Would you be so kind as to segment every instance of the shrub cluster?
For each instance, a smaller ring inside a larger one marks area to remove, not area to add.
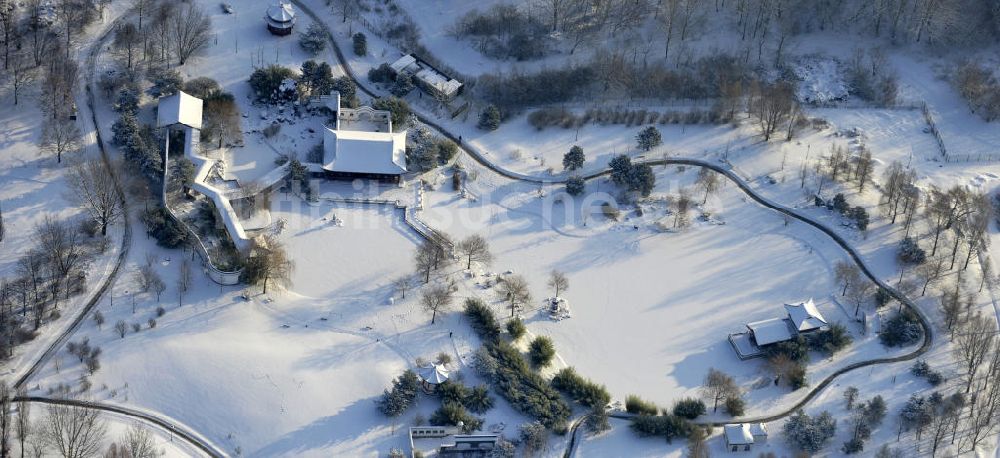
[[[675,416],[688,419],[693,420],[702,415],[706,412],[706,407],[702,400],[692,398],[684,398],[674,404],[672,412]]]
[[[474,10],[469,12],[457,21],[453,33],[457,38],[471,38],[475,40],[480,51],[486,56],[499,59],[514,59],[520,61],[538,59],[548,53],[548,28],[534,15],[523,12],[513,5],[501,5],[494,6],[485,12]]]
[[[906,237],[900,242],[898,254],[898,259],[905,264],[923,264],[926,260],[926,253],[912,237]]]
[[[909,345],[918,342],[923,336],[923,329],[917,316],[911,311],[905,309],[895,315],[886,322],[879,336],[880,340],[885,346],[892,347]]]
[[[564,393],[573,400],[587,407],[594,408],[604,408],[610,401],[611,397],[604,385],[598,384],[581,376],[570,366],[559,371],[553,378],[551,383],[554,388]]]
[[[538,336],[529,344],[529,357],[531,361],[535,366],[542,367],[549,365],[554,357],[556,352],[554,344],[550,338],[546,336]]]
[[[376,403],[380,412],[389,417],[395,417],[400,415],[413,405],[417,395],[419,387],[419,380],[416,374],[411,370],[407,369],[403,374],[396,378],[393,382],[392,388],[384,390],[383,394]]]
[[[562,107],[544,107],[530,113],[527,119],[530,125],[539,130],[551,127],[560,127],[566,129],[578,128],[587,124],[636,126],[658,124],[664,125],[671,124],[685,124],[689,125],[704,124],[724,124],[731,121],[725,114],[717,110],[702,110],[696,109],[683,111],[671,110],[661,112],[643,109],[637,110],[623,110],[589,109],[582,115],[577,115]]]
[[[832,355],[851,344],[853,340],[846,327],[839,323],[833,323],[827,330],[810,333],[808,337],[808,342],[811,349],[828,353]]]
[[[666,415],[658,416],[645,414],[634,417],[630,426],[639,435],[645,437],[664,437],[668,443],[672,443],[672,439],[687,437],[693,428],[690,422],[680,417],[673,415]]]
[[[655,176],[650,166],[646,164],[633,164],[628,156],[623,154],[615,157],[608,163],[611,169],[611,180],[617,185],[625,188],[631,192],[636,192],[645,197],[651,193],[655,185]]]
[[[147,234],[153,237],[157,240],[157,244],[166,248],[176,248],[183,245],[187,240],[187,234],[176,220],[168,214],[167,210],[161,206],[155,206],[149,208],[141,214],[140,218],[146,226]]]
[[[486,385],[481,385],[476,387],[470,388],[457,381],[450,380],[440,384],[436,388],[436,392],[441,399],[443,403],[451,403],[458,404],[473,412],[481,414],[486,412],[494,406],[494,400],[489,394]]]
[[[429,419],[430,425],[441,426],[456,426],[461,422],[463,432],[467,434],[477,430],[481,429],[484,420],[469,414],[462,405],[452,402],[444,402],[440,408],[433,413]]]
[[[503,341],[497,339],[483,345],[484,351],[478,351],[475,365],[482,375],[491,381],[494,387],[516,410],[537,420],[548,428],[559,430],[564,429],[571,411],[568,405],[555,390],[540,376],[532,371],[527,362],[515,348]]]
[[[979,114],[985,121],[990,122],[1000,118],[1000,83],[990,68],[979,63],[969,61],[958,68],[953,79],[954,84],[968,104],[972,112]]]
[[[292,69],[278,65],[269,65],[269,66],[256,69],[251,75],[248,82],[255,95],[258,102],[273,102],[283,100],[288,100],[295,94],[288,94],[280,90],[283,81],[287,79],[295,79],[295,74]]]
[[[946,380],[941,373],[932,369],[926,361],[922,360],[918,360],[911,368],[911,373],[916,376],[924,378],[933,386],[938,386]]]
[[[587,96],[599,89],[623,97],[661,100],[676,99],[697,99],[714,98],[722,95],[721,88],[730,82],[744,80],[749,71],[738,57],[722,54],[707,56],[682,67],[634,64],[609,54],[598,52],[592,60],[580,65],[551,69],[544,69],[534,73],[513,72],[506,74],[485,74],[479,77],[475,85],[478,94],[485,100],[496,105],[506,113],[514,113],[529,107],[562,103]],[[613,86],[604,84],[610,79],[614,81]],[[725,113],[717,116],[729,116]]]
[[[626,412],[639,415],[656,415],[660,409],[653,403],[642,399],[636,395],[629,395],[626,399]]]
[[[526,333],[526,327],[523,322],[519,317],[517,317],[507,322],[506,327],[507,331],[513,340],[517,340]]]
[[[475,331],[484,342],[491,342],[499,339],[501,332],[501,328],[492,311],[480,300],[476,298],[469,298],[465,304],[465,315],[470,320],[470,324]]]

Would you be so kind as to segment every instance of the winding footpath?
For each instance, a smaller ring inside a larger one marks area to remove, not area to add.
[[[55,356],[65,343],[79,328],[104,296],[112,287],[128,257],[132,243],[132,231],[128,204],[121,180],[114,169],[99,127],[93,90],[97,56],[117,25],[123,20],[124,14],[112,21],[92,44],[87,53],[85,71],[85,106],[94,130],[96,144],[105,165],[112,173],[122,209],[123,235],[117,258],[111,271],[72,321],[48,347],[14,383],[14,389],[22,388]],[[32,396],[14,397],[15,401],[26,401],[37,404],[71,406],[86,408],[119,415],[151,425],[178,437],[210,457],[225,457],[224,453],[203,438],[170,420],[148,413],[115,405],[90,401]]]
[[[838,377],[849,372],[872,366],[913,360],[924,354],[931,348],[933,341],[933,330],[928,318],[909,298],[877,276],[854,247],[838,233],[824,224],[761,195],[729,167],[715,162],[690,158],[675,157],[636,162],[651,165],[681,165],[708,168],[722,175],[739,187],[741,191],[760,205],[813,227],[832,239],[853,261],[867,278],[913,312],[919,319],[923,332],[922,343],[912,352],[895,357],[879,358],[849,364],[837,370],[812,386],[809,392],[792,406],[770,414],[732,420],[743,422],[770,422],[789,416],[809,403]],[[565,178],[551,177],[546,178],[522,174],[501,167],[490,161],[482,151],[475,147],[461,142],[457,136],[426,116],[416,113],[417,120],[459,145],[460,150],[482,166],[501,176],[514,180],[536,184],[556,184],[565,182]],[[373,98],[380,96],[354,74],[326,22],[300,0],[291,0],[300,10],[325,29],[329,43],[338,59],[337,63],[343,73],[353,80],[361,92]],[[577,436],[583,416],[572,423],[570,440],[564,456],[572,456],[578,443]],[[593,180],[611,173],[610,167],[584,176],[585,180]],[[707,422],[714,426],[720,426],[728,422]]]

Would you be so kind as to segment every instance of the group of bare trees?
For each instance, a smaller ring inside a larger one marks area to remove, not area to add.
[[[137,423],[133,424],[117,439],[108,444],[108,428],[101,411],[80,406],[68,405],[48,405],[40,418],[34,419],[32,405],[23,389],[15,391],[0,380],[0,455],[7,457],[30,457],[59,456],[65,458],[79,458],[101,456],[108,458],[154,458],[161,455],[151,432]]]
[[[149,66],[167,63],[173,57],[178,65],[183,65],[188,59],[206,46],[211,36],[211,22],[207,13],[195,3],[160,0],[131,0],[135,13],[135,20],[122,25],[117,29],[113,43],[115,48],[125,59],[126,68],[132,69],[136,63],[144,63]]]
[[[94,255],[104,249],[105,245],[101,238],[88,236],[85,225],[77,226],[46,216],[36,227],[32,238],[34,246],[18,259],[16,270],[12,278],[0,278],[0,356],[8,357],[16,345],[32,338],[43,322],[51,317],[59,302],[83,290],[86,278],[86,266]]]

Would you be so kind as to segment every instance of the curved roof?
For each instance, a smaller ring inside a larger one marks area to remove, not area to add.
[[[270,6],[267,10],[267,18],[275,22],[284,23],[293,21],[295,17],[295,13],[292,9],[291,4],[280,0],[277,4]]]
[[[437,385],[449,379],[449,371],[442,365],[434,364],[418,368],[418,374],[422,380],[430,384]]]
[[[789,319],[793,322],[795,329],[800,332],[808,331],[825,327],[828,323],[818,310],[811,298],[807,301],[794,304],[785,304],[784,306],[788,314]]]

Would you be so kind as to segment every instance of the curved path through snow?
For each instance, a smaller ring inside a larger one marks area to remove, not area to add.
[[[802,399],[790,407],[770,414],[740,419],[745,422],[767,422],[777,420],[790,415],[811,401],[840,375],[869,366],[913,360],[930,350],[933,340],[933,332],[928,319],[910,299],[875,275],[856,249],[835,231],[824,224],[763,196],[755,191],[747,182],[729,167],[713,162],[698,159],[675,157],[636,162],[651,165],[684,165],[708,168],[722,175],[734,183],[748,196],[762,206],[809,225],[826,235],[845,251],[866,277],[916,314],[923,330],[923,338],[919,347],[911,352],[900,356],[874,359],[853,363],[837,370],[812,387]],[[461,143],[457,136],[420,113],[415,113],[418,120],[459,145],[460,149],[479,164],[504,177],[515,180],[539,184],[554,184],[564,182],[566,178],[545,178],[518,173],[496,165],[474,146]],[[295,5],[315,22],[323,27],[327,34],[327,38],[338,59],[338,64],[344,74],[351,78],[362,92],[373,98],[380,96],[354,74],[347,62],[328,25],[306,5],[299,0],[291,0]],[[565,455],[570,457],[575,449],[578,428],[582,421],[576,420],[572,426],[572,435]],[[586,181],[610,174],[612,170],[608,168],[585,176]],[[718,427],[723,422],[712,422]]]

